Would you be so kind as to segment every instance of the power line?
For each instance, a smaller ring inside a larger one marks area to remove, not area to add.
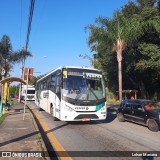
[[[29,42],[29,38],[31,29],[31,26],[33,14],[34,8],[35,0],[31,0],[30,3],[30,11],[29,15],[28,28],[27,33],[26,46],[26,50],[27,50]]]
[[[22,29],[22,0],[21,0],[20,9],[20,47],[21,45],[21,41]]]

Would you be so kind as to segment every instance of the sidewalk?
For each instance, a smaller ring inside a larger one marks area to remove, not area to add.
[[[6,112],[6,117],[5,119],[0,126],[0,159],[9,160],[17,159],[34,160],[40,160],[44,159],[42,150],[44,149],[45,151],[45,146],[38,130],[33,117],[31,113],[27,107],[26,108],[25,116],[23,121],[24,104],[20,103],[15,99],[14,100],[14,104],[11,110],[7,111]],[[7,154],[8,157],[1,157],[6,155],[4,152],[9,152]],[[9,158],[10,154],[12,154],[12,157],[13,158]],[[15,151],[15,155],[14,153],[13,151]]]

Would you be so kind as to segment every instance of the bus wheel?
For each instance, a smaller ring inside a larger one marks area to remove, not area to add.
[[[40,111],[45,111],[41,108],[37,109]]]
[[[50,109],[50,113],[53,117],[53,106],[51,104]]]
[[[54,113],[53,106],[51,103],[50,109],[50,113],[53,117],[53,120],[56,121],[57,119],[58,118],[54,117]]]

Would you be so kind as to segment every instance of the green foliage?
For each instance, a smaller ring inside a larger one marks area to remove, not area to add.
[[[6,114],[2,114],[2,116],[0,118],[0,124],[3,122],[6,116]]]
[[[30,85],[32,85],[36,86],[36,82],[44,76],[47,74],[43,74],[45,75],[36,76],[38,77],[33,76],[33,79],[30,81],[29,82]]]
[[[19,86],[17,86],[13,85],[15,86],[10,86],[9,89],[9,93],[12,94],[18,94],[19,92]]]
[[[23,62],[23,65],[25,60],[28,57],[32,57],[32,54],[28,51],[27,51],[24,49],[23,49],[19,51],[14,52],[12,49],[12,44],[11,44],[9,36],[5,35],[4,34],[0,42],[0,71],[4,70],[5,72],[4,77],[9,76],[9,73],[13,67],[14,64],[17,63]]]
[[[156,95],[159,100],[160,98],[160,87],[159,89],[160,81],[160,37],[160,16],[159,7],[160,1],[150,0],[137,0],[137,3],[129,1],[121,10],[117,11],[113,14],[112,18],[107,18],[99,17],[95,20],[95,24],[89,25],[85,28],[89,30],[88,43],[91,49],[94,53],[94,66],[102,70],[105,76],[107,86],[111,92],[115,93],[118,89],[117,64],[116,58],[116,54],[114,46],[115,41],[118,36],[125,40],[126,46],[123,52],[122,70],[123,74],[123,89],[138,89],[140,94],[139,93],[139,98],[147,98],[151,99]]]
[[[28,57],[33,57],[31,52],[28,51],[23,48],[21,49],[23,50],[20,50],[16,51],[14,57],[13,56],[13,61],[19,63],[26,59]]]
[[[0,68],[2,71],[2,67],[5,71],[4,77],[7,76],[8,72],[11,70],[13,62],[12,64],[12,58],[13,54],[12,47],[9,36],[5,35],[4,34],[0,42],[0,64],[1,64]]]
[[[138,4],[139,2],[140,7],[144,8],[147,7],[153,7],[156,1],[157,0],[137,0]]]
[[[140,60],[136,63],[135,68],[136,69],[141,71],[141,70],[145,71],[144,70],[148,71],[146,70],[159,70],[160,66],[160,50],[159,46],[158,46],[154,44],[150,44],[142,43],[144,44],[140,44],[138,48],[140,52],[141,59],[138,59]]]

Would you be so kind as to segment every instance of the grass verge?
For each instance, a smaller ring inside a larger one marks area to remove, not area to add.
[[[36,135],[35,138],[39,147],[40,151],[42,152],[42,156],[43,160],[46,160],[45,155],[44,151],[45,153],[42,143],[42,139],[41,135]]]
[[[0,118],[0,126],[1,124],[4,120],[6,116],[6,114],[2,114],[2,116]]]

